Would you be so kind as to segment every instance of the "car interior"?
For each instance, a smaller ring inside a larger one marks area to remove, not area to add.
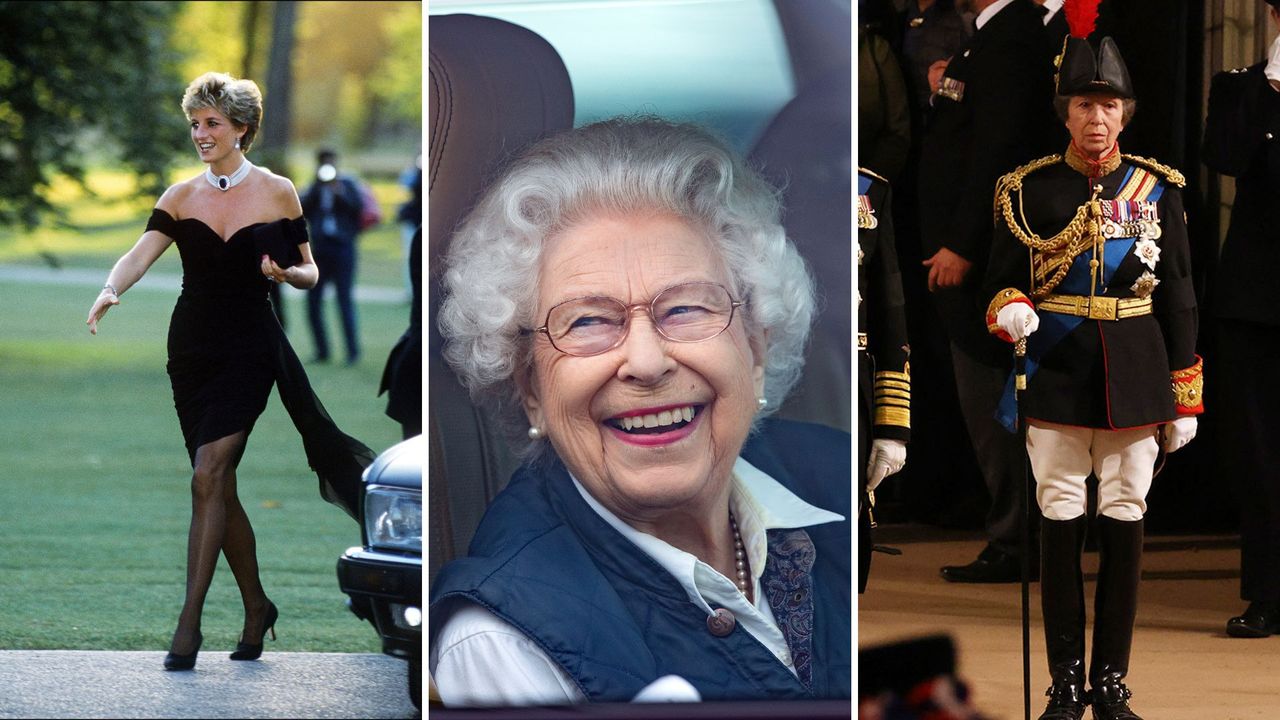
[[[429,8],[429,384],[428,431],[429,459],[428,579],[447,561],[463,555],[488,502],[500,491],[517,465],[498,423],[472,401],[442,356],[442,342],[434,320],[441,296],[440,273],[452,233],[488,183],[516,151],[544,135],[615,115],[643,112],[707,125],[722,135],[783,192],[785,229],[809,264],[818,284],[819,302],[803,378],[778,412],[779,416],[851,430],[851,182],[850,1],[739,0],[677,3],[658,0],[616,3],[540,0],[514,3],[438,0]],[[847,701],[828,708],[769,703],[768,717],[848,717]],[[721,708],[699,717],[765,717],[757,710]],[[635,708],[625,717],[645,717],[643,708]],[[445,712],[433,696],[432,713]]]

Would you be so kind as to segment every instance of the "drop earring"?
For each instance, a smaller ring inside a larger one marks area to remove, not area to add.
[[[757,403],[758,401],[758,409],[762,410],[766,408],[768,404],[767,398],[763,397],[759,397]]]

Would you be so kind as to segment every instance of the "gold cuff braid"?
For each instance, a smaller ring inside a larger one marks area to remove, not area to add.
[[[873,425],[889,425],[910,428],[910,364],[904,362],[903,372],[881,371],[875,373],[874,388],[874,414]]]
[[[1196,363],[1187,368],[1171,372],[1171,385],[1179,415],[1195,414],[1203,411],[1203,360],[1197,356]]]
[[[999,311],[1008,305],[1020,301],[1032,306],[1031,301],[1019,290],[1015,288],[1007,288],[997,293],[989,304],[986,313],[986,319],[989,333],[997,333],[1000,329],[996,322]]]

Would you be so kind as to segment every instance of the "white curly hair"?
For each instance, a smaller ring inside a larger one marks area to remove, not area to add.
[[[477,402],[493,407],[508,425],[520,454],[527,458],[540,452],[541,441],[520,447],[525,434],[517,432],[525,423],[514,376],[530,366],[532,336],[521,332],[536,325],[539,261],[547,239],[595,214],[669,212],[705,231],[714,241],[730,273],[735,297],[746,298],[744,318],[752,332],[767,332],[764,388],[769,404],[760,417],[780,405],[800,375],[815,307],[815,286],[806,264],[781,227],[779,194],[721,141],[695,125],[674,123],[651,117],[630,117],[602,121],[540,140],[519,155],[489,188],[453,236],[443,275],[444,297],[437,322],[445,342],[443,354]]]

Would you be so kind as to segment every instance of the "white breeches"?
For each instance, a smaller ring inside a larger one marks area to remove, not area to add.
[[[1065,521],[1079,517],[1086,512],[1086,478],[1092,472],[1098,479],[1098,513],[1117,520],[1136,521],[1143,517],[1146,510],[1145,498],[1150,488],[1158,452],[1155,427],[1121,430],[1092,429],[1036,421],[1027,423],[1027,449],[1036,481],[1037,501],[1043,516],[1053,520]]]

